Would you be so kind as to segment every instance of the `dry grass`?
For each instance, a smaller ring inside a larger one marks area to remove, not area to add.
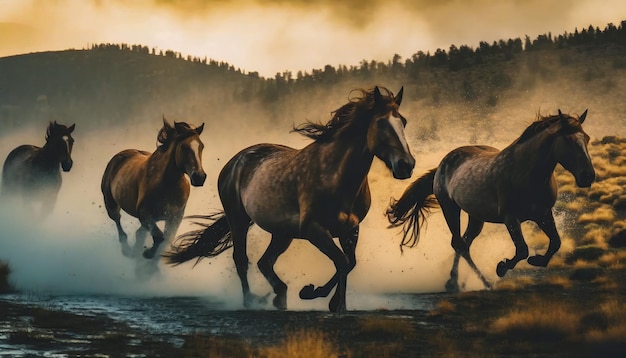
[[[611,237],[612,233],[612,230],[605,226],[592,225],[587,231],[582,238],[581,243],[585,245],[592,245],[601,247],[605,249],[608,248],[607,239]]]
[[[408,337],[414,333],[414,329],[408,321],[387,317],[367,317],[358,321],[358,323],[360,332],[367,335],[371,335],[392,337]]]
[[[618,250],[620,251],[608,252],[600,257],[597,261],[599,265],[613,269],[619,269],[623,268],[626,263],[626,250]]]
[[[577,333],[579,325],[579,317],[576,310],[571,307],[548,301],[535,301],[528,305],[528,307],[515,309],[501,317],[496,319],[491,326],[491,332],[495,334],[510,336],[514,336],[518,339],[522,339],[551,342],[565,340]]]
[[[584,336],[587,342],[595,346],[596,350],[603,351],[619,351],[624,352],[626,348],[626,340],[623,338],[626,337],[626,306],[621,299],[616,298],[608,301],[602,304],[598,312],[593,312],[587,316],[589,321],[596,324],[591,326],[591,328],[587,330]]]
[[[573,284],[569,278],[561,276],[551,276],[546,279],[543,283],[550,286],[557,287],[564,289],[568,289],[572,287]]]
[[[288,334],[284,341],[280,345],[261,349],[260,354],[262,357],[273,358],[283,358],[287,357],[294,358],[317,358],[338,357],[339,353],[334,343],[330,341],[324,333],[314,330],[299,330]]]
[[[586,224],[590,223],[601,224],[609,224],[616,220],[616,214],[612,207],[606,205],[602,205],[590,213],[585,213],[579,216],[578,221],[579,224]]]
[[[436,308],[430,311],[428,315],[435,316],[439,316],[456,312],[456,305],[450,301],[446,299],[445,299],[438,301]]]
[[[527,276],[519,276],[521,277],[507,278],[502,279],[495,284],[495,290],[504,290],[511,291],[522,290],[527,288],[535,284],[534,278]]]

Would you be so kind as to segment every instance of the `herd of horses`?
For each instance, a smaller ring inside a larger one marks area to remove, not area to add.
[[[329,303],[330,311],[346,311],[347,274],[355,267],[359,227],[371,205],[368,174],[375,156],[383,161],[396,179],[410,179],[416,162],[403,132],[408,120],[399,112],[404,89],[395,94],[382,86],[366,90],[355,90],[347,103],[334,111],[327,124],[307,122],[292,129],[313,141],[300,150],[277,144],[259,144],[243,149],[228,161],[218,175],[218,190],[223,212],[190,217],[202,220],[201,228],[175,237],[183,217],[191,186],[202,186],[207,178],[202,166],[203,143],[200,138],[204,125],[196,126],[183,122],[169,123],[165,118],[157,137],[158,145],[154,153],[133,149],[121,151],[108,162],[102,178],[101,187],[107,214],[115,222],[123,255],[142,256],[155,262],[162,256],[171,265],[218,255],[231,248],[237,273],[241,281],[244,307],[265,303],[265,298],[251,293],[248,280],[247,232],[254,223],[271,234],[270,243],[258,262],[258,267],[274,291],[273,305],[278,309],[287,309],[287,287],[274,270],[274,264],[296,238],[308,240],[333,262],[336,272],[323,286],[306,285],[299,293],[301,299],[325,297],[336,289]],[[458,264],[462,256],[487,287],[492,286],[476,266],[470,254],[470,245],[481,231],[485,222],[505,224],[516,248],[515,257],[500,261],[495,270],[500,278],[524,258],[533,266],[546,266],[560,247],[560,239],[552,213],[558,191],[553,171],[558,163],[573,175],[579,187],[589,187],[596,177],[587,149],[589,138],[582,127],[588,111],[576,117],[565,114],[540,117],[503,151],[487,146],[466,146],[454,149],[443,158],[440,164],[411,183],[398,200],[393,200],[386,212],[391,227],[403,227],[401,246],[416,246],[424,222],[432,208],[440,207],[452,235],[451,244],[456,253],[446,290],[458,291]],[[52,211],[61,185],[61,170],[71,170],[74,125],[66,126],[52,121],[48,127],[44,146],[22,145],[10,152],[3,165],[0,196],[2,200],[14,199],[27,206],[41,200],[38,214],[44,217]],[[550,239],[546,254],[528,257],[529,252],[519,224],[528,220],[536,222]],[[134,247],[130,246],[120,222],[121,210],[139,220]],[[462,209],[469,217],[466,231],[461,236],[460,217]],[[144,250],[144,243],[148,233],[152,235],[153,245]],[[161,245],[164,241],[173,244],[165,253]],[[156,225],[165,220],[164,231]]]

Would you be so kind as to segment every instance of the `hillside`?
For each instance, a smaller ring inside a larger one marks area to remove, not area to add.
[[[418,51],[411,58],[403,59],[396,55],[386,62],[364,60],[357,66],[328,66],[305,73],[280,72],[273,78],[261,78],[256,72],[246,73],[223,62],[187,57],[172,51],[160,52],[136,45],[95,45],[91,49],[38,53],[0,58],[0,121],[14,127],[32,121],[69,118],[96,127],[101,123],[131,123],[157,117],[164,113],[184,118],[211,118],[223,116],[275,120],[287,119],[289,124],[309,118],[327,120],[326,114],[344,100],[349,89],[381,84],[396,91],[401,85],[405,87],[410,110],[423,115],[424,138],[429,138],[444,122],[471,124],[505,109],[513,116],[521,104],[524,119],[531,118],[537,110],[555,111],[554,106],[566,106],[564,110],[582,112],[581,106],[594,107],[590,114],[595,115],[607,108],[619,115],[626,113],[626,105],[622,99],[626,66],[626,30],[623,22],[618,26],[609,23],[604,30],[591,28],[555,36],[549,34],[531,38],[501,40],[492,44],[481,42],[478,47],[451,45],[448,50],[439,49],[433,54]]]

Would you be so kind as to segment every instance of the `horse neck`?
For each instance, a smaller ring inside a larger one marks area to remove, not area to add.
[[[367,179],[367,175],[371,167],[374,156],[368,148],[367,143],[367,127],[361,128],[355,126],[337,134],[335,140],[329,143],[326,149],[327,157],[323,159],[325,163],[332,164],[329,168],[334,168],[338,174],[338,184],[341,189],[347,192],[357,192]]]
[[[58,169],[60,164],[61,159],[59,154],[55,148],[49,143],[51,142],[46,142],[43,147],[36,148],[36,152],[34,156],[34,161],[38,163],[41,166],[51,170]]]
[[[519,178],[533,182],[547,182],[551,178],[557,163],[552,152],[552,140],[547,133],[540,133],[522,143],[514,143],[509,147],[502,151],[502,155],[507,157],[507,160],[514,160],[515,173],[510,173],[519,177]]]
[[[165,181],[171,180],[172,181],[178,181],[184,174],[184,169],[179,167],[176,162],[175,154],[178,143],[174,142],[169,144],[166,150],[159,148],[152,154],[148,160],[148,167],[152,169],[159,169],[158,172],[150,173],[152,175],[158,175]]]

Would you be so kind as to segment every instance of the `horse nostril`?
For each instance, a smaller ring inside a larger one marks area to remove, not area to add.
[[[206,177],[206,173],[202,172],[202,173],[197,172],[193,172],[190,178],[191,180],[191,184],[195,186],[201,186],[204,184]]]

